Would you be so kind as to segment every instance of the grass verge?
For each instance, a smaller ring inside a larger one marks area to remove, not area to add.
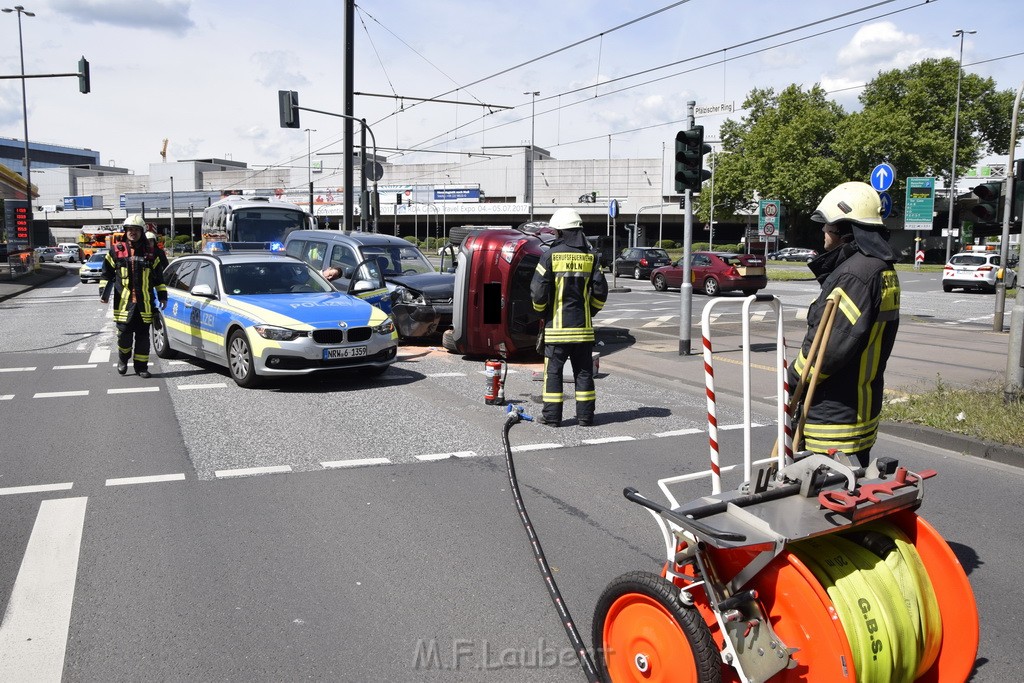
[[[996,382],[974,389],[953,388],[944,384],[939,377],[933,390],[922,393],[900,395],[886,401],[880,416],[882,420],[923,425],[970,437],[1017,447],[1024,447],[1024,401],[1004,402],[1002,385]]]

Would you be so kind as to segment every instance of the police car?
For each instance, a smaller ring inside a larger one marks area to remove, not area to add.
[[[983,291],[994,292],[998,281],[1005,278],[1005,283],[1008,288],[1016,287],[1016,273],[1011,269],[1001,267],[999,252],[991,245],[981,245],[953,255],[943,269],[942,284],[944,292],[951,292],[954,288],[979,289]]]
[[[243,387],[255,387],[263,378],[278,375],[302,375],[326,370],[351,369],[366,375],[381,374],[396,360],[397,334],[391,318],[380,309],[353,296],[337,291],[320,273],[303,262],[285,255],[255,252],[197,254],[176,258],[165,270],[168,298],[165,310],[157,311],[151,331],[153,348],[158,357],[166,359],[182,354],[211,361],[226,367],[235,383]]]

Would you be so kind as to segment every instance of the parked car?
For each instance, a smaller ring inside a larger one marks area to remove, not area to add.
[[[613,269],[615,275],[620,275],[628,273],[638,280],[648,278],[653,270],[658,267],[671,264],[671,260],[667,252],[663,248],[645,247],[631,247],[622,250],[614,262]]]
[[[808,262],[814,259],[818,254],[816,250],[804,248],[791,248],[793,247],[780,250],[776,252],[773,252],[768,255],[769,260],[793,261]]]
[[[41,247],[36,249],[36,257],[40,263],[52,262],[56,262],[57,255],[63,253],[63,251],[55,247]]]
[[[99,282],[102,276],[103,264],[107,251],[106,249],[99,249],[92,254],[82,265],[79,270],[80,281],[85,284],[92,280]]]
[[[765,262],[760,256],[743,254],[716,252],[696,252],[691,255],[691,278],[695,288],[705,292],[710,297],[726,291],[742,291],[744,295],[751,295],[767,286]],[[655,269],[651,275],[651,283],[657,291],[665,291],[670,288],[681,288],[683,276],[683,261],[681,259],[674,264]]]
[[[64,246],[59,253],[56,254],[54,258],[54,262],[61,262],[74,263],[84,261],[81,249],[76,245],[72,247]]]
[[[349,369],[372,375],[383,373],[396,360],[397,336],[392,319],[380,309],[353,296],[338,291],[315,268],[289,256],[254,251],[219,254],[197,254],[177,258],[165,269],[168,297],[167,308],[156,313],[151,330],[153,348],[157,356],[167,359],[181,353],[226,366],[233,380],[241,387],[253,387],[271,375],[303,375],[326,370]]]
[[[288,235],[285,244],[285,252],[320,270],[336,268],[340,275],[332,281],[339,290],[357,295],[392,315],[401,338],[435,338],[451,326],[455,276],[453,267],[444,272],[437,272],[418,247],[401,238],[375,233],[326,230],[297,230]],[[381,279],[379,286],[360,292],[352,291],[351,285],[357,280]],[[451,266],[451,257],[446,257],[445,262]]]
[[[1003,279],[1008,289],[1016,286],[1017,278],[1015,271],[1010,268],[1003,268],[1000,264],[1000,256],[997,251],[981,249],[955,253],[944,267],[942,279],[943,292],[951,292],[954,288],[973,289],[990,292],[994,292],[999,279]]]

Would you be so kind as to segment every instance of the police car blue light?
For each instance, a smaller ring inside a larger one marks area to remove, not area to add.
[[[348,369],[363,375],[376,375],[385,371],[396,359],[398,334],[390,317],[376,306],[336,290],[318,271],[287,255],[262,252],[239,252],[182,256],[171,263],[166,270],[168,305],[156,318],[151,330],[154,352],[162,359],[182,354],[212,361],[226,367],[233,380],[242,387],[254,387],[263,379],[276,375],[303,375],[321,371]]]

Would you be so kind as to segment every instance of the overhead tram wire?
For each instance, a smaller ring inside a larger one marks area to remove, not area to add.
[[[898,0],[883,0],[876,3],[821,19],[788,29],[738,43],[733,45],[647,69],[606,81],[600,85],[607,85],[706,57],[805,29],[894,2]],[[936,0],[924,0],[916,4],[811,34],[775,45],[730,57],[727,61],[732,61],[770,50],[794,44],[805,40],[873,21],[927,5],[933,4]],[[542,113],[549,113],[592,101],[598,97],[603,97],[721,64],[727,60],[723,58],[694,68],[624,87],[617,90],[604,92],[591,98],[557,106]],[[541,101],[552,100],[567,95],[591,89],[592,84],[544,97]],[[420,145],[426,144],[443,135],[448,135],[483,119],[480,117],[421,142]],[[511,67],[495,74],[500,75],[541,58],[536,58],[515,67]],[[527,117],[497,125],[493,129],[523,121]],[[590,39],[579,41],[567,47],[573,47]],[[490,76],[470,84],[476,84],[495,76]],[[554,54],[568,48],[563,48],[548,54]]]

